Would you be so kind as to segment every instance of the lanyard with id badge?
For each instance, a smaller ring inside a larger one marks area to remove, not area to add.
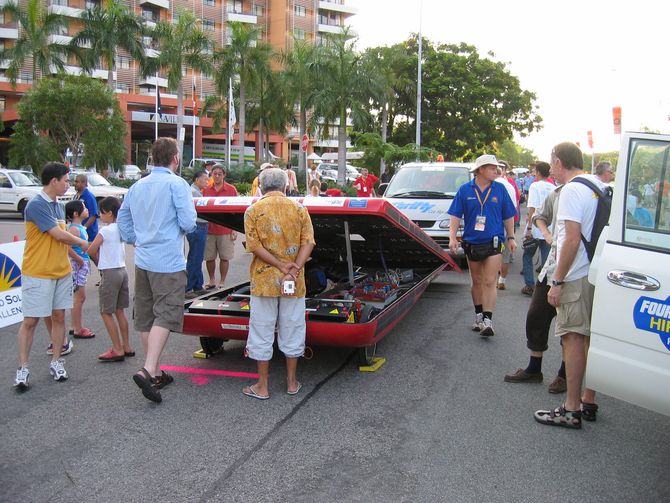
[[[489,197],[492,190],[492,185],[490,185],[488,190],[485,195],[483,201],[479,192],[478,187],[475,186],[475,193],[479,202],[480,206],[480,214],[476,218],[474,228],[475,231],[481,232],[485,231],[486,221],[486,217],[487,216],[483,215],[484,210],[484,206]]]

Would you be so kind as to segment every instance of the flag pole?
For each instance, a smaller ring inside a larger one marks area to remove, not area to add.
[[[421,106],[422,84],[422,19],[423,1],[421,0],[420,5],[419,33],[418,36],[418,54],[417,77],[417,106],[416,113],[416,143],[417,147],[416,158],[417,162],[420,158],[421,138]]]
[[[228,106],[228,120],[226,148],[226,160],[229,170],[231,165],[231,142],[232,144],[231,132],[234,134],[233,124],[231,124],[232,118],[232,109],[233,105],[232,98],[232,78],[230,78],[229,81]]]
[[[193,117],[192,138],[192,158],[195,159],[196,155],[196,82],[195,71],[193,71],[193,87],[192,91],[193,91],[192,97],[193,103]]]
[[[158,125],[159,103],[159,96],[158,77],[158,73],[156,73],[155,76],[155,117],[154,115],[155,123],[155,140],[159,139],[158,138]]]

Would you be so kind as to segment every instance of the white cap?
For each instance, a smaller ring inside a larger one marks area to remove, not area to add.
[[[470,171],[473,172],[483,166],[488,165],[493,165],[503,167],[504,165],[500,163],[494,155],[490,154],[486,154],[479,156],[476,160],[474,165]]]
[[[272,168],[274,164],[270,163],[267,162],[262,164],[261,163],[260,170],[261,171],[267,168]]]

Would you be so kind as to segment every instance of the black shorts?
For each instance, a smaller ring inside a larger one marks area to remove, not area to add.
[[[493,240],[487,242],[474,244],[463,241],[462,245],[468,260],[473,261],[482,261],[489,257],[502,253],[503,243],[499,240],[498,245],[494,246]]]

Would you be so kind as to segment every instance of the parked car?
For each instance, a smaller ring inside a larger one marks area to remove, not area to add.
[[[122,167],[116,175],[117,175],[119,179],[136,180],[140,179],[142,175],[142,171],[137,165],[127,164]]]
[[[19,212],[23,214],[28,201],[42,190],[42,183],[32,172],[23,170],[4,169],[0,169],[0,211],[7,212]],[[71,187],[64,196],[58,198],[59,201],[66,202],[73,199],[75,192]]]
[[[203,170],[205,165],[209,163],[217,163],[221,164],[225,166],[226,164],[225,159],[213,158],[192,158],[188,165],[188,169],[191,170],[197,169],[198,170]]]
[[[337,181],[338,169],[337,163],[323,162],[317,165],[317,169],[320,173],[323,172],[331,172],[335,174],[328,174],[328,179],[333,178],[334,181]],[[346,183],[350,184],[357,179],[360,175],[359,171],[353,166],[349,164],[346,164],[346,173],[345,177]]]
[[[597,391],[670,416],[670,136],[640,133],[625,133],[622,138],[617,177],[608,227],[602,231],[589,273],[589,280],[595,287],[590,340],[586,374],[586,385]],[[646,185],[652,188],[645,198],[643,189]]]
[[[76,174],[85,174],[88,179],[88,187],[95,197],[98,202],[109,196],[114,196],[123,199],[128,192],[127,188],[118,187],[113,185],[102,176],[96,172],[87,170],[71,170],[69,176],[71,185],[73,185]]]
[[[447,162],[413,162],[401,166],[387,186],[381,185],[380,191],[386,199],[426,232],[430,236],[445,250],[449,250],[449,235],[450,217],[447,212],[460,186],[471,179],[470,164]],[[460,247],[456,257],[464,263],[464,252]],[[457,233],[458,238],[462,237],[463,223]]]

